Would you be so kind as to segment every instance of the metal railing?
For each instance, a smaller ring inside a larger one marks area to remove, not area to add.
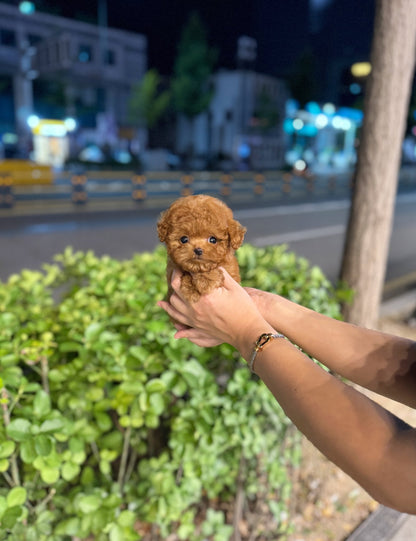
[[[156,202],[181,196],[203,193],[227,199],[249,200],[254,198],[265,200],[310,199],[335,196],[340,197],[349,197],[352,187],[352,173],[313,175],[309,174],[301,175],[283,171],[245,172],[236,171],[230,172],[211,171],[197,172],[177,172],[155,171],[138,174],[132,171],[117,172],[107,171],[90,171],[80,174],[72,174],[65,172],[56,175],[51,185],[14,186],[9,176],[0,176],[0,208],[4,208],[37,202],[54,203],[64,202],[76,205],[84,205],[99,201],[133,201],[139,204],[148,201]],[[400,171],[400,188],[416,188],[416,168],[406,167]]]

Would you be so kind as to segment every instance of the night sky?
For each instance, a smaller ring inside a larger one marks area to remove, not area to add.
[[[317,55],[325,62],[326,58],[337,55],[367,59],[370,48],[374,13],[374,0],[32,0],[40,11],[49,11],[62,16],[72,17],[97,23],[99,1],[107,5],[107,20],[109,26],[142,33],[148,37],[149,67],[156,67],[164,76],[171,73],[178,40],[182,29],[192,11],[197,11],[205,24],[210,44],[216,47],[219,53],[217,67],[234,68],[236,64],[237,38],[244,34],[256,39],[258,43],[258,56],[255,67],[258,71],[284,77],[304,50],[312,44]],[[2,0],[17,5],[19,0]]]

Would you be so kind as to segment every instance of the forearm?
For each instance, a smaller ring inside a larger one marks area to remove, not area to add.
[[[274,296],[267,317],[270,324],[309,354],[318,360],[334,372],[350,380],[376,392],[416,407],[416,343],[410,340],[359,327],[327,317],[278,296]]]
[[[355,390],[322,369],[288,342],[284,340],[274,340],[256,358],[255,371],[269,388],[288,416],[297,426],[324,454],[358,482],[378,501],[406,512],[416,513],[416,435],[414,430],[401,430],[397,421],[392,415]]]

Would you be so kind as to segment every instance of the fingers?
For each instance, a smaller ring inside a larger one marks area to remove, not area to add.
[[[214,347],[224,342],[207,334],[200,330],[189,327],[186,323],[181,323],[182,315],[169,303],[165,301],[160,301],[156,304],[168,313],[168,315],[175,320],[174,326],[177,331],[173,337],[176,339],[186,338],[195,344],[201,347]]]
[[[179,294],[182,276],[183,274],[180,270],[176,269],[172,272],[171,285],[174,291],[178,294]]]
[[[159,301],[158,300],[157,305],[164,310],[173,319],[181,323],[186,327],[187,325],[186,318],[171,304],[165,301]]]
[[[223,343],[223,341],[213,337],[197,329],[189,328],[184,328],[175,333],[175,339],[185,338],[189,340],[195,344],[202,347],[214,347],[219,345]]]
[[[180,323],[176,322],[174,322],[173,325],[177,331],[186,330],[184,329],[189,329],[189,327]]]
[[[232,289],[236,284],[239,285],[231,276],[225,268],[221,267],[220,268],[224,276],[224,282],[223,287],[226,289]]]

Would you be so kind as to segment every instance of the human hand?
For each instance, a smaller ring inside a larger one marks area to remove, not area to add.
[[[235,347],[246,357],[251,352],[253,343],[262,332],[274,332],[273,328],[267,323],[248,294],[223,268],[224,282],[222,287],[217,288],[207,295],[202,296],[196,303],[190,303],[183,298],[180,291],[181,274],[178,270],[173,274],[172,283],[173,292],[169,303],[161,301],[157,304],[180,324],[178,331],[175,335],[176,338],[187,338],[195,343],[206,347],[224,342],[228,342]]]
[[[254,302],[257,308],[264,318],[268,320],[271,315],[273,311],[273,305],[276,301],[277,295],[272,293],[261,290],[254,288],[248,287],[244,287],[245,290],[249,295]]]
[[[175,338],[179,339],[182,338],[186,338],[195,344],[201,347],[214,347],[219,345],[223,343],[223,341],[212,336],[198,329],[193,329],[190,327],[181,324],[177,322],[174,322],[174,326],[178,332],[175,334]],[[164,300],[158,304],[164,309]]]

